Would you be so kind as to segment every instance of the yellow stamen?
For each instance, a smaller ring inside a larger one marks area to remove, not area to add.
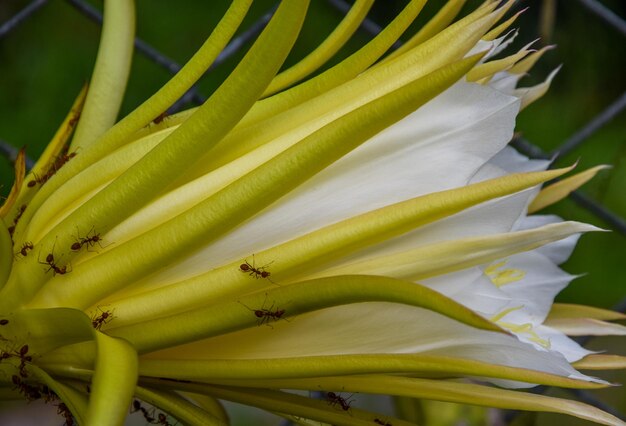
[[[523,304],[522,306],[515,307],[506,309],[490,318],[490,321],[497,323],[504,317],[507,315],[512,312],[523,308]]]
[[[514,269],[500,269],[506,265],[507,261],[500,261],[502,262],[495,263],[487,267],[484,272],[490,279],[495,286],[499,287],[514,282],[522,280],[525,276],[526,272],[522,270],[513,268]]]

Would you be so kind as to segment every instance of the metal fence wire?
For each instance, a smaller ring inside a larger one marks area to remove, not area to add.
[[[532,158],[555,160],[575,150],[585,143],[599,130],[626,109],[626,91],[613,102],[550,152],[546,152],[538,146],[520,136],[515,136],[511,143],[517,150]],[[571,200],[603,221],[613,230],[626,237],[626,219],[613,212],[601,203],[580,191],[574,191],[568,196]],[[238,36],[230,42],[207,72],[218,66],[243,48],[261,32],[270,19],[278,4],[278,2]],[[597,25],[604,24],[614,29],[618,35],[626,37],[626,21],[597,0],[579,0],[570,3],[586,9],[597,18]],[[181,68],[179,64],[142,39],[137,37],[135,41],[136,51],[147,58],[155,64],[173,74],[177,73]],[[50,0],[34,0],[0,26],[0,39],[8,35],[14,29],[31,17]],[[625,421],[626,415],[602,401],[588,391],[580,390],[569,390],[572,397],[608,412]],[[188,106],[202,104],[207,98],[194,86],[169,109],[168,113],[174,113]],[[84,0],[65,0],[86,17],[102,25],[102,13]],[[360,30],[372,35],[378,34],[383,28],[371,19],[367,18],[361,23]],[[0,154],[12,160],[17,156],[17,149],[10,144],[0,139]],[[352,5],[344,0],[327,0],[338,12],[345,15]],[[510,411],[503,416],[505,424],[511,424],[518,416],[520,412]],[[626,313],[626,297],[613,308],[618,311]],[[533,393],[545,393],[550,387],[540,386],[533,389]],[[27,158],[27,167],[32,168],[33,161]],[[392,47],[395,49],[402,45],[398,42]],[[585,342],[593,337],[586,337]]]

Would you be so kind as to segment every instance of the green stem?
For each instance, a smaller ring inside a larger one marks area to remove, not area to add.
[[[4,287],[11,273],[14,258],[13,249],[13,243],[7,227],[2,219],[0,219],[0,290]]]
[[[325,40],[312,52],[292,67],[278,74],[272,81],[263,94],[264,98],[283,89],[304,78],[316,70],[332,57],[347,41],[358,28],[373,4],[375,0],[357,0],[352,6],[349,11],[341,22]]]
[[[534,370],[506,366],[462,358],[423,354],[352,354],[285,358],[257,359],[205,359],[201,360],[177,359],[142,359],[139,371],[140,376],[158,377],[183,380],[209,382],[222,379],[237,380],[291,379],[368,374],[390,374],[424,376],[440,375],[446,377],[487,377],[569,388],[592,389],[604,388],[608,385],[565,377]]]
[[[104,14],[102,34],[94,71],[85,103],[71,147],[72,150],[89,147],[115,123],[122,101],[130,71],[134,44],[135,22],[135,7],[134,0],[106,0],[104,4]]]

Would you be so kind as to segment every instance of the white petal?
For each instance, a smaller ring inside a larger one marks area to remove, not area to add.
[[[571,255],[581,234],[577,234],[569,237],[546,245],[537,249],[537,251],[548,258],[557,265],[564,263]],[[522,221],[517,224],[517,230],[521,230],[530,229],[554,223],[562,222],[562,219],[554,215],[534,215],[525,217]]]
[[[547,160],[530,159],[526,156],[520,153],[510,146],[508,146],[499,152],[490,160],[490,164],[496,165],[509,173],[516,173],[540,171],[547,170],[551,162]]]
[[[566,273],[556,266],[549,259],[534,251],[517,254],[508,258],[505,268],[519,270],[525,275],[518,281],[503,285],[499,288],[513,301],[523,308],[513,312],[507,317],[518,323],[530,322],[534,324],[539,324],[543,322],[548,314],[555,296],[575,277]]]
[[[579,360],[590,354],[597,353],[584,348],[561,332],[550,327],[542,325],[534,328],[534,330],[541,338],[549,341],[551,351],[560,353],[562,355],[571,363]]]
[[[523,109],[544,95],[548,90],[553,79],[560,70],[560,66],[551,72],[544,82],[531,87],[522,88],[516,89],[513,93],[514,96],[519,97],[522,101],[522,109]]]
[[[322,172],[277,203],[230,234],[184,262],[150,280],[162,282],[194,275],[231,260],[248,257],[254,252],[280,243],[332,223],[379,207],[424,194],[464,185],[477,169],[502,148],[511,137],[518,101],[487,87],[460,82],[396,125],[391,127]]]
[[[471,208],[446,218],[424,226],[401,236],[361,251],[340,261],[333,266],[379,256],[386,255],[433,243],[452,240],[467,237],[509,232],[517,220],[525,211],[529,195],[525,192],[491,201]]]
[[[519,29],[513,29],[506,33],[505,35],[498,38],[494,41],[495,48],[494,48],[493,52],[490,52],[490,57],[495,56],[505,50],[508,46],[512,44],[519,34]]]
[[[340,354],[375,353],[425,353],[460,356],[467,359],[478,360],[495,364],[528,368],[568,377],[580,375],[560,355],[546,351],[542,352],[508,335],[475,329],[428,310],[394,304],[380,303],[364,303],[337,307],[295,317],[289,322],[283,320],[273,323],[271,327],[263,325],[176,348],[155,352],[147,357],[164,358],[174,356],[178,358],[199,359],[215,358],[222,359],[235,358],[240,359],[273,358]],[[586,380],[593,380],[581,375]]]
[[[475,267],[421,281],[420,283],[440,293],[441,293],[487,318],[489,318],[510,307],[511,303],[511,298],[494,285],[479,267]]]
[[[523,76],[523,74],[512,74],[506,71],[502,71],[495,74],[489,82],[488,84],[489,86],[511,96],[516,88],[519,81]]]
[[[480,64],[495,56],[511,44],[518,35],[518,30],[511,30],[506,34],[491,41],[479,40],[477,44],[465,55],[468,57],[478,53],[483,52],[488,50],[487,54],[481,59]]]

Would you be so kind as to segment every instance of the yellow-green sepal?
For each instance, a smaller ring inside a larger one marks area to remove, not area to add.
[[[486,330],[504,333],[497,325],[483,318],[467,308],[433,290],[415,283],[385,277],[353,275],[324,278],[302,282],[242,297],[237,301],[221,303],[167,317],[147,320],[136,324],[108,329],[111,335],[122,337],[132,343],[140,353],[150,352],[258,325],[258,318],[250,307],[263,306],[266,298],[273,300],[276,305],[285,307],[285,318],[334,306],[363,302],[382,301],[409,305],[434,311],[471,326]],[[124,320],[121,316],[117,320]]]
[[[133,0],[127,1],[109,1],[104,3],[104,15],[102,33],[94,70],[82,113],[70,148],[74,150],[90,146],[116,122],[130,71],[134,44],[135,24],[135,4]]]
[[[49,309],[19,309],[5,314],[3,318],[9,321],[2,329],[2,334],[11,340],[28,344],[30,353],[37,357],[67,345],[93,340],[93,328],[90,320],[82,311],[69,308],[51,308]]]
[[[0,208],[0,218],[8,222],[11,218],[10,213],[17,214],[16,202],[20,193],[25,175],[25,153],[24,148],[19,150],[14,162],[15,176],[14,182],[9,194]],[[18,214],[22,215],[23,211]]]
[[[257,359],[165,359],[147,358],[142,360],[139,372],[141,376],[208,382],[228,380],[234,385],[239,380],[287,379],[366,374],[391,374],[430,378],[438,376],[445,377],[485,377],[569,388],[594,389],[607,387],[607,384],[575,379],[530,369],[506,366],[459,357],[422,354],[347,354],[335,355]]]
[[[86,393],[80,391],[71,386],[54,379],[43,370],[32,364],[29,368],[29,375],[40,383],[44,384],[58,396],[66,406],[79,424],[86,424],[87,417],[86,415],[88,408],[88,399]]]
[[[528,393],[454,381],[433,380],[391,376],[369,375],[367,376],[349,376],[308,379],[248,381],[246,385],[252,387],[261,387],[293,389],[333,389],[348,392],[359,392],[375,394],[386,394],[491,407],[497,408],[547,412],[565,414],[609,426],[622,426],[626,424],[618,418],[595,407],[576,401]]]
[[[136,391],[136,396],[142,400],[163,410],[184,424],[191,426],[226,426],[228,423],[195,405],[176,393],[171,391],[158,390],[149,387],[137,386]]]
[[[3,219],[0,219],[0,290],[4,287],[11,273],[13,262],[13,241],[6,225]]]
[[[353,33],[357,30],[373,4],[375,0],[356,0],[344,18],[335,28],[329,36],[312,52],[293,66],[279,73],[272,81],[262,96],[266,97],[283,89],[304,78],[320,67],[328,60],[346,43]]]
[[[376,418],[382,418],[378,414],[355,408],[344,410],[324,400],[319,400],[281,391],[263,388],[245,388],[195,383],[187,383],[160,381],[152,379],[145,379],[145,382],[154,385],[168,386],[174,389],[179,389],[194,392],[207,394],[217,398],[231,401],[278,413],[289,414],[306,419],[311,419],[341,426],[371,426]],[[389,417],[390,421],[396,426],[410,426],[410,423]],[[321,391],[321,387],[313,390]]]
[[[112,337],[96,331],[97,353],[94,374],[91,389],[91,394],[85,424],[92,426],[116,426],[123,425],[128,411],[130,402],[135,391],[137,381],[138,363],[137,353],[133,347],[126,341]]]

